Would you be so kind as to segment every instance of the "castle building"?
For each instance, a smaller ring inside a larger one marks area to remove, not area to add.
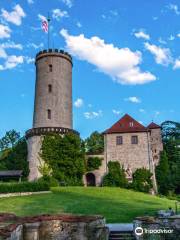
[[[26,136],[28,147],[28,159],[30,172],[29,175],[29,179],[30,181],[38,179],[41,175],[39,171],[39,166],[41,162],[41,159],[39,154],[41,150],[42,137],[49,133],[57,133],[62,135],[71,132],[75,132],[72,128],[72,59],[70,55],[62,50],[55,49],[55,50],[50,49],[48,50],[40,51],[36,56],[35,62],[36,70],[35,98],[34,107],[33,128],[26,132]]]
[[[132,174],[136,169],[140,168],[144,168],[148,169],[153,173],[154,185],[156,185],[155,180],[155,167],[158,163],[160,158],[160,153],[163,149],[161,134],[161,127],[154,123],[152,123],[146,127],[144,126],[127,114],[118,121],[112,126],[104,132],[104,154],[99,156],[99,157],[103,158],[102,165],[99,169],[91,173],[87,173],[85,181],[86,185],[101,185],[103,177],[108,171],[107,165],[109,161],[118,161],[123,168],[125,169],[127,178],[130,182],[132,179]]]

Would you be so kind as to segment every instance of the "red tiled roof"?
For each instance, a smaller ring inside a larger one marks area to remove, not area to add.
[[[153,122],[152,122],[146,127],[149,129],[155,129],[160,128],[162,127]]]
[[[134,119],[130,116],[127,114],[126,114],[110,128],[105,131],[104,134],[113,133],[128,133],[133,132],[131,133],[136,132],[146,132],[148,129]]]

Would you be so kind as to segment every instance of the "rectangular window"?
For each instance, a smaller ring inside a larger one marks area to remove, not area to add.
[[[52,91],[52,85],[50,83],[48,86],[48,92],[51,93]]]
[[[117,136],[116,139],[116,145],[122,145],[123,144],[123,140],[122,136]]]
[[[131,143],[134,144],[138,144],[138,136],[132,136],[131,139]]]
[[[51,119],[51,110],[49,108],[47,111],[47,115],[48,119]]]
[[[49,72],[52,72],[52,64],[49,64]]]

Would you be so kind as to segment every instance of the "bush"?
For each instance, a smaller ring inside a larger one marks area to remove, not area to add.
[[[120,165],[120,163],[116,161],[114,162],[110,161],[108,164],[109,173],[104,177],[103,182],[103,186],[120,187],[127,187],[128,183],[126,178],[124,170]]]
[[[58,180],[50,176],[44,176],[37,181],[39,182],[44,182],[48,184],[50,188],[51,187],[55,187],[59,186],[59,184]]]
[[[139,168],[141,169],[137,169],[133,174],[133,181],[131,185],[131,186],[134,190],[142,192],[147,192],[148,194],[150,190],[153,186],[151,178],[152,177],[152,173],[148,170],[144,168]]]
[[[99,169],[100,165],[101,167],[102,162],[102,158],[96,157],[88,157],[87,162],[87,172],[92,171],[98,169]]]
[[[0,193],[8,193],[25,192],[33,192],[44,191],[48,191],[50,188],[49,184],[47,182],[43,181],[38,181],[34,182],[29,182],[13,183],[0,183]]]

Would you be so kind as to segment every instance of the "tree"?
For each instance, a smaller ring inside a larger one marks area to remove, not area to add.
[[[52,177],[56,178],[60,183],[63,183],[67,185],[82,185],[82,179],[83,175],[85,172],[85,154],[82,142],[79,136],[71,133],[70,133],[63,136],[57,134],[49,135],[45,136],[42,143],[41,152],[40,156],[44,161],[52,170]]]
[[[24,180],[28,175],[29,173],[29,169],[27,159],[27,144],[25,138],[21,138],[15,143],[17,144],[13,144],[12,148],[11,148],[7,150],[3,150],[7,153],[3,155],[0,160],[0,170],[23,170],[23,176]]]
[[[169,167],[167,154],[165,150],[161,153],[159,165],[157,166],[155,172],[156,170],[156,178],[158,186],[158,192],[162,194],[167,194],[169,189],[169,179],[168,181],[169,175]]]
[[[141,169],[135,169],[137,170],[133,173],[133,177],[132,188],[136,190],[137,191],[143,192],[147,192],[148,193],[153,186],[152,181],[152,173],[148,170],[144,168],[139,168]]]
[[[89,154],[99,154],[103,152],[104,152],[104,139],[103,134],[100,133],[96,131],[92,133],[89,138],[88,137],[85,141],[86,152]]]
[[[13,130],[11,130],[7,132],[6,132],[5,136],[0,139],[0,149],[1,151],[6,149],[11,148],[19,141],[20,137],[20,133],[16,132],[13,128]]]
[[[180,193],[180,183],[179,185],[180,179],[180,123],[171,121],[165,121],[165,122],[161,124],[162,128],[164,148],[167,154],[168,161],[169,167],[168,185],[170,190],[175,193],[178,194]],[[167,189],[167,184],[166,187]]]
[[[108,174],[104,177],[103,182],[103,186],[120,187],[126,187],[128,183],[126,178],[124,169],[121,167],[119,162],[117,161],[112,161],[108,162]]]

